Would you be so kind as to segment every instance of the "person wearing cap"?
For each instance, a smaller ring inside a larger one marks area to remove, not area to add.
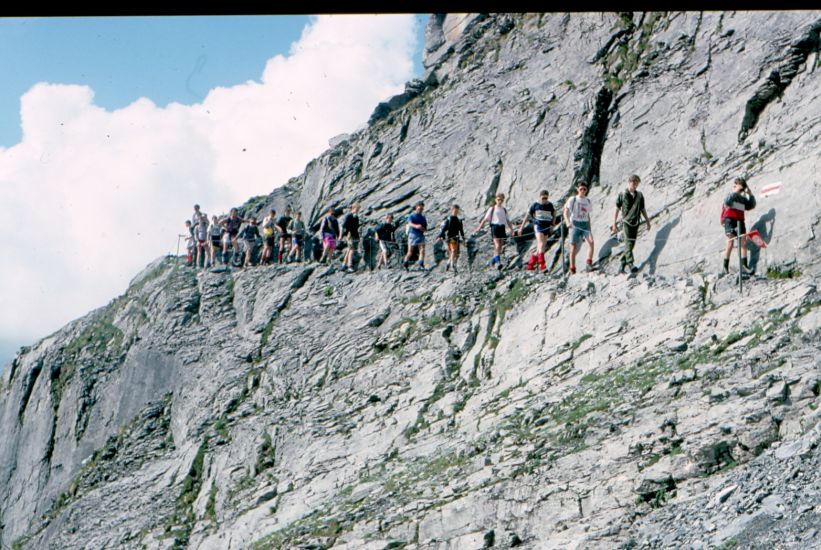
[[[648,232],[652,226],[646,211],[643,194],[637,190],[640,180],[639,175],[633,174],[628,178],[626,190],[619,193],[617,197],[613,223],[611,227],[612,234],[616,234],[619,215],[621,213],[624,238],[624,252],[621,258],[619,273],[624,273],[628,266],[631,273],[635,273],[639,270],[634,265],[633,249],[637,238],[641,215],[645,219]]]
[[[592,234],[591,219],[592,204],[588,196],[588,183],[579,180],[576,185],[577,195],[573,196],[565,203],[563,211],[563,218],[567,227],[570,231],[571,243],[570,251],[569,270],[571,274],[576,273],[575,259],[583,240],[588,243],[588,252],[586,262],[588,271],[593,271],[592,261],[594,250],[594,242]]]

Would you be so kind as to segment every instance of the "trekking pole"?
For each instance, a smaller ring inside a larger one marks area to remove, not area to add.
[[[737,244],[739,264],[739,292],[743,297],[743,264],[741,248],[741,241],[742,235],[739,235]]]
[[[561,241],[560,246],[561,250],[561,254],[562,276],[566,276],[565,251],[565,230],[566,228],[563,222],[560,228],[561,230],[560,237],[561,235]]]

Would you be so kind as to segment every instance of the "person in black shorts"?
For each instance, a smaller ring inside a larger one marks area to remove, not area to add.
[[[223,262],[227,264],[227,257],[228,243],[232,243],[232,249],[234,254],[237,254],[239,250],[238,245],[238,237],[241,224],[247,221],[240,217],[239,217],[237,208],[232,208],[228,216],[221,221],[221,226],[224,228],[226,236],[223,245]]]
[[[252,265],[252,256],[256,243],[260,236],[256,218],[252,216],[242,230],[240,237],[243,241],[245,249],[245,258],[243,263],[243,267],[248,267]]]
[[[376,230],[376,239],[379,244],[379,253],[376,268],[387,267],[391,249],[395,249],[395,238],[396,224],[393,223],[393,214],[387,214],[383,223],[378,226]]]
[[[358,214],[361,208],[361,204],[357,202],[352,205],[351,210],[345,217],[342,224],[342,236],[346,238],[347,248],[344,254],[343,263],[347,272],[352,273],[354,272],[353,262],[355,253],[358,247],[360,236],[359,230],[360,222]]]
[[[282,263],[285,250],[290,247],[290,240],[291,236],[288,231],[288,227],[292,219],[291,216],[291,210],[289,206],[286,206],[283,215],[277,219],[276,226],[279,233],[279,245],[278,262]]]
[[[276,239],[276,211],[272,208],[264,219],[261,225],[262,229],[263,247],[260,263],[260,265],[271,262],[273,255],[273,250]]]
[[[732,190],[725,198],[721,215],[721,220],[727,239],[723,260],[723,269],[726,274],[729,270],[729,258],[733,248],[735,239],[738,238],[741,252],[742,272],[751,273],[748,265],[745,217],[745,211],[755,208],[756,201],[745,179],[737,176],[734,181]]]

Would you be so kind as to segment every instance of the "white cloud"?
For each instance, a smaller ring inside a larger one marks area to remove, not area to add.
[[[129,280],[151,259],[176,249],[177,236],[195,201],[209,214],[221,213],[255,195],[266,194],[303,170],[307,162],[325,150],[330,137],[362,127],[377,103],[402,90],[404,82],[411,79],[416,36],[414,16],[336,16],[313,18],[287,56],[279,55],[269,60],[259,81],[211,90],[202,103],[190,106],[172,104],[160,109],[145,97],[120,110],[107,111],[94,104],[94,91],[85,86],[39,83],[21,98],[23,137],[18,145],[0,150],[0,236],[0,252],[4,265],[0,272],[0,337],[30,343],[124,291]]]

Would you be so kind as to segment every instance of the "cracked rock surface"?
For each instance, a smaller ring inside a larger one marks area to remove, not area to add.
[[[402,216],[420,198],[435,224],[454,200],[463,206],[467,228],[475,227],[487,198],[502,190],[515,223],[543,187],[559,207],[577,177],[590,179],[599,271],[563,277],[519,271],[530,242],[506,247],[506,272],[485,269],[491,245],[485,235],[474,242],[459,273],[386,270],[349,274],[318,264],[287,264],[224,272],[197,271],[160,257],[135,278],[125,294],[20,352],[0,380],[0,545],[16,548],[376,549],[577,548],[810,548],[821,531],[819,293],[819,51],[817,33],[821,12],[787,12],[477,15],[432,17],[426,36],[426,76],[376,108],[368,127],[340,140],[284,186],[243,206],[244,215],[297,203],[312,223],[327,206],[362,201],[366,228],[390,211]],[[746,175],[753,189],[782,180],[782,193],[760,200],[747,219],[770,246],[749,251],[757,273],[738,288],[735,269],[721,275],[719,208],[734,176]],[[608,235],[616,196],[630,173],[639,173],[653,228],[638,235],[636,277],[615,274],[621,244]],[[771,98],[772,70],[789,75]]]

